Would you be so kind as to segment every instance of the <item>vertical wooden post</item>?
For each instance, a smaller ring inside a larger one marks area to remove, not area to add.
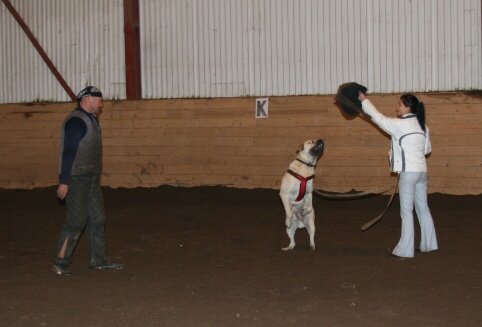
[[[139,0],[124,0],[124,24],[125,46],[125,56],[126,78],[126,95],[129,100],[142,99],[141,74],[140,41],[139,14]]]

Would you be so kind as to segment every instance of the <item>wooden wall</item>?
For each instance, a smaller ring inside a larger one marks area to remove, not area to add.
[[[301,96],[297,97],[269,97],[269,118],[255,119],[256,98],[177,99],[105,102],[103,112],[100,117],[104,144],[104,163],[102,184],[115,188],[153,187],[163,184],[178,186],[222,185],[240,188],[279,188],[281,177],[296,154],[297,146],[308,139],[324,138],[327,147],[317,166],[315,182],[316,188],[336,192],[359,191],[381,187],[390,187],[394,182],[394,176],[389,173],[387,154],[390,139],[371,124],[358,117],[345,117],[333,103],[333,96]],[[434,93],[430,94],[417,94],[426,105],[428,124],[431,130],[433,150],[428,160],[429,170],[429,191],[450,194],[482,194],[482,98],[479,93]],[[55,185],[58,181],[57,173],[59,128],[64,118],[75,106],[71,103],[0,104],[0,189],[30,189]],[[371,95],[370,98],[384,114],[394,116],[399,94],[391,95]]]

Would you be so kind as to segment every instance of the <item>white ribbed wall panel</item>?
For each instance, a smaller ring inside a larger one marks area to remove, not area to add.
[[[75,94],[87,85],[97,85],[107,99],[122,99],[126,98],[125,85],[125,66],[123,16],[123,0],[9,0],[28,26],[62,76],[70,86]],[[47,101],[72,101],[36,50],[24,32],[3,3],[0,3],[0,68],[2,73],[0,77],[0,103]]]
[[[366,85],[372,93],[448,91],[482,89],[481,0],[175,0],[140,0],[143,98],[215,97],[320,94],[334,94],[341,83],[355,81]]]
[[[353,80],[368,86],[370,92],[386,93],[407,91],[420,92],[482,89],[481,0],[140,0],[143,98],[223,97],[316,94],[334,94],[341,83]],[[123,0],[10,0],[32,31],[56,67],[75,93],[90,83],[99,86],[107,99],[125,99],[125,75],[123,13]],[[70,101],[70,99],[5,6],[0,2],[0,103],[44,101]]]

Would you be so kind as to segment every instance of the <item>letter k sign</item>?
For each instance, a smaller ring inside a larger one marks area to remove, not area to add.
[[[255,117],[258,118],[267,118],[268,116],[268,107],[269,99],[267,98],[258,98],[260,99],[256,99],[256,108]]]

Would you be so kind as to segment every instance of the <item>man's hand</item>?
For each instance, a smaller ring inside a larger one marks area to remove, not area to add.
[[[62,184],[60,184],[57,190],[57,195],[62,201],[65,198],[68,191],[68,185]]]

